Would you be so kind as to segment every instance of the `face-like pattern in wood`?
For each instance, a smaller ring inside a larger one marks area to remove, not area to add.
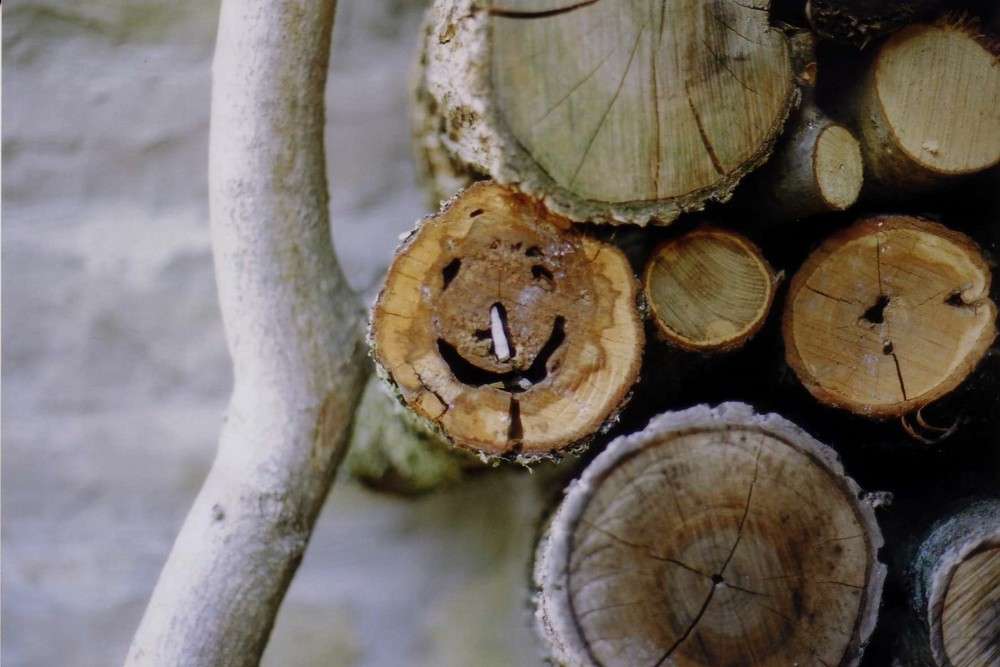
[[[560,240],[550,229],[510,229],[493,219],[486,219],[481,235],[467,239],[461,253],[446,263],[441,273],[441,291],[433,301],[434,319],[439,336],[438,348],[458,379],[471,386],[498,384],[513,393],[519,393],[544,380],[551,368],[556,371],[565,353],[566,317],[562,315],[575,285],[587,290],[574,279],[576,272],[568,273],[559,256],[572,252],[572,245]]]
[[[636,308],[637,283],[623,254],[612,246],[578,233],[566,219],[550,214],[539,203],[491,183],[474,185],[439,215],[424,222],[398,253],[373,313],[372,340],[377,358],[411,409],[435,423],[455,443],[485,453],[538,457],[584,440],[597,431],[621,405],[637,374],[644,336]]]

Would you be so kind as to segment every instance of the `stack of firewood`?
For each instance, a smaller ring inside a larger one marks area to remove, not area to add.
[[[557,663],[571,665],[856,665],[875,634],[866,664],[1000,666],[1000,406],[992,268],[1000,233],[1000,65],[995,30],[999,13],[987,3],[944,14],[935,0],[813,0],[804,7],[770,8],[768,1],[437,0],[428,13],[415,85],[414,144],[432,198],[449,200],[402,242],[372,313],[370,339],[379,372],[407,412],[405,429],[373,392],[359,418],[352,469],[377,485],[418,492],[497,458],[526,464],[580,453],[587,465],[550,521],[535,568],[539,626]]]

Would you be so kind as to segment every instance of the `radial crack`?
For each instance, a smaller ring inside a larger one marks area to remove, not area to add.
[[[570,187],[574,186],[581,170],[585,164],[590,151],[597,137],[604,125],[611,110],[617,101],[620,95],[632,66],[638,47],[641,42],[643,32],[648,24],[648,20],[639,30],[635,43],[633,47],[617,88],[602,116],[596,129],[590,137],[583,154],[570,182]]]
[[[524,437],[522,420],[520,413],[520,404],[517,398],[511,396],[509,406],[509,424],[507,436],[510,443],[519,443]]]
[[[691,634],[698,623],[705,613],[711,601],[717,586],[713,584],[702,606],[684,633],[674,643],[659,660],[655,663],[654,667],[660,667],[668,660],[671,655]]]
[[[596,74],[603,66],[617,51],[617,47],[609,52],[597,65],[592,71],[571,87],[569,91],[553,104],[538,120],[534,121],[532,128],[536,127],[542,123],[554,111],[564,103]]]
[[[693,115],[700,137],[708,155],[717,173],[725,176],[725,172],[713,147],[705,129],[701,118],[692,98],[687,84],[685,82],[685,91],[689,107]]]
[[[712,576],[681,561],[654,553],[651,546],[644,544],[631,542],[605,529],[590,521],[580,519],[582,523],[602,534],[623,545],[640,550],[644,551],[648,557],[654,560],[671,563],[691,572],[708,578]]]
[[[597,3],[600,0],[583,0],[583,1],[562,7],[539,11],[528,11],[491,7],[487,9],[487,13],[492,16],[515,19],[535,19],[552,17],[568,13]]]
[[[759,95],[758,91],[746,84],[728,65],[723,57],[719,56],[706,40],[702,39],[703,44],[719,65],[723,68],[746,90],[756,95]]]
[[[845,299],[838,297],[832,295],[826,292],[819,290],[815,288],[810,285],[806,285],[805,288],[813,292],[818,295],[840,302],[850,305],[856,305],[855,303]]]
[[[746,503],[743,514],[739,523],[737,536],[733,546],[719,572],[721,577],[724,573],[726,568],[729,564],[742,538],[745,523],[748,516],[754,489],[758,479],[760,460],[763,448],[763,446],[759,446],[755,461],[755,465],[753,477],[748,491]]]
[[[902,395],[904,401],[909,400],[907,394],[898,358],[895,352],[889,352],[892,358],[894,363]]]
[[[878,287],[880,298],[885,296],[883,288],[881,269],[881,244],[877,230],[875,234],[876,248],[876,266]]]

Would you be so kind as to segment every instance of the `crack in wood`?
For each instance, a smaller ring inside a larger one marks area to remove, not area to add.
[[[590,137],[580,161],[569,183],[570,189],[574,186],[581,170],[586,162],[587,158],[598,135],[603,128],[611,110],[619,98],[629,72],[630,71],[644,31],[648,25],[648,21],[639,29],[637,38],[633,47],[617,88],[602,116],[596,129]]]
[[[486,8],[487,14],[491,16],[513,19],[536,19],[547,18],[562,15],[595,4],[600,0],[581,0],[583,1],[562,7],[539,11],[528,11],[490,7]],[[474,6],[474,10],[481,10],[482,8]]]
[[[657,60],[655,54],[651,59],[651,87],[655,128],[655,166],[653,176],[654,198],[660,198],[660,174],[662,167],[662,132],[660,115],[657,67],[656,66]],[[662,44],[665,14],[665,9],[661,4],[658,46]]]
[[[720,581],[718,583],[728,588],[755,596],[773,598],[772,594],[760,591],[756,591],[736,585],[720,577]]]
[[[863,590],[862,586],[834,580],[810,580],[814,583],[821,584],[837,585],[846,587],[851,588],[857,590]]]
[[[762,444],[758,449],[755,461],[754,474],[748,490],[745,508],[738,528],[738,532],[735,542],[718,574],[711,575],[712,586],[705,600],[700,609],[685,631],[653,666],[661,667],[684,641],[689,637],[705,613],[714,595],[715,590],[720,586],[726,586],[749,594],[767,597],[768,595],[729,584],[725,581],[723,574],[741,541],[743,530],[749,511],[752,500],[754,489],[758,479],[760,460],[763,448]]]
[[[848,540],[852,539],[863,538],[865,535],[862,533],[857,533],[852,535],[832,538],[818,542],[813,543],[808,546],[812,547],[816,547],[835,542]]]
[[[724,58],[718,55],[708,42],[708,41],[703,38],[701,38],[702,43],[709,52],[715,59],[718,64],[724,69],[747,91],[759,96],[759,92],[747,84],[729,67]]]
[[[857,305],[856,303],[839,297],[834,296],[826,292],[819,290],[815,288],[810,285],[805,285],[805,289],[807,289],[818,295],[840,302],[850,305]]]
[[[884,312],[889,302],[889,298],[884,295],[880,295],[874,304],[863,313],[861,319],[862,319],[872,324],[884,324]]]
[[[875,232],[876,250],[876,266],[879,296],[884,298],[885,294],[883,287],[881,268],[881,244],[878,231]]]
[[[581,619],[591,614],[618,608],[643,604],[658,599],[657,596],[650,596],[641,599],[607,605],[578,612],[578,618]]]
[[[414,371],[418,381],[425,392],[431,394],[439,401],[442,406],[442,410],[440,414],[433,418],[438,419],[447,413],[450,407],[448,403],[439,392],[431,388],[430,386],[419,372]]]
[[[654,665],[654,667],[661,667],[670,657],[677,648],[688,638],[704,615],[713,597],[718,584],[713,584],[701,608],[686,630]]]
[[[765,12],[769,12],[769,8],[765,7],[758,7],[749,5],[745,5],[740,3],[733,0],[733,4],[734,4],[742,8],[754,11]]]
[[[534,128],[541,124],[551,113],[565,102],[596,74],[603,66],[618,50],[617,44],[597,65],[597,66],[578,82],[562,97],[558,100],[539,118],[533,123],[532,127]]]
[[[513,396],[511,396],[509,406],[509,423],[507,437],[509,443],[516,443],[519,447],[520,441],[524,438],[523,426],[520,414],[520,402]],[[511,453],[517,453],[515,450]]]
[[[623,545],[645,552],[646,556],[651,559],[676,565],[695,574],[711,579],[711,575],[703,571],[697,569],[679,560],[656,554],[650,545],[630,542],[586,519],[580,519],[581,523]]]
[[[746,503],[738,528],[737,538],[725,561],[719,571],[719,577],[723,575],[733,556],[742,538],[745,523],[748,516],[755,486],[757,482],[759,473],[759,468],[763,445],[761,444],[758,449],[755,461],[755,465],[753,477],[748,491]]]
[[[738,36],[751,43],[757,45],[763,45],[763,43],[753,40],[740,32],[719,17],[716,9],[713,9],[712,16],[714,20]]]
[[[693,101],[688,84],[685,82],[684,88],[689,107],[694,118],[701,140],[713,166],[719,175],[725,175],[725,172],[707,134],[700,115]]]
[[[893,351],[889,353],[893,360],[902,395],[904,401],[909,400],[907,394],[898,358],[895,352]]]

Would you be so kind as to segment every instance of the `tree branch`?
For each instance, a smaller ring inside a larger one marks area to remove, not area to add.
[[[335,0],[223,0],[215,59],[209,168],[212,237],[221,310],[234,366],[235,385],[215,462],[177,538],[126,659],[126,665],[253,665],[259,661],[285,591],[300,561],[344,447],[347,428],[364,379],[363,314],[335,259],[329,227],[323,141],[325,84]]]

